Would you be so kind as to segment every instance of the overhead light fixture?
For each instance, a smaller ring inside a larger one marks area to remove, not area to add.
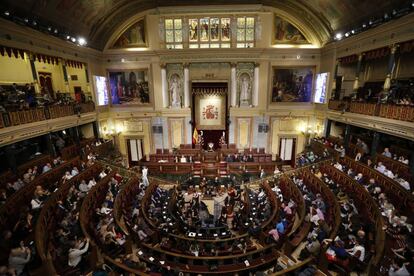
[[[74,37],[72,37],[71,40],[74,44],[76,42],[76,38]]]
[[[29,21],[28,17],[27,19],[26,17],[24,20],[25,23],[28,23]]]
[[[338,33],[335,35],[335,39],[337,40],[341,40],[343,37],[342,33]]]
[[[362,27],[365,28],[367,27],[366,23],[363,23]]]
[[[58,32],[58,31],[55,27],[54,32],[56,35]]]
[[[351,30],[351,33],[354,34],[355,34],[355,30]]]
[[[34,21],[31,23],[35,26],[38,24],[36,23],[38,22]]]
[[[52,31],[52,27],[49,26],[47,29],[50,33]]]
[[[87,43],[86,39],[82,37],[78,37],[78,44],[81,46],[83,46],[87,44]]]
[[[4,11],[4,15],[7,16],[11,15],[10,14],[10,12],[8,11]]]
[[[71,37],[68,35],[66,37],[67,40],[70,40]]]
[[[346,34],[345,32],[345,37],[349,37],[350,33],[348,31]]]

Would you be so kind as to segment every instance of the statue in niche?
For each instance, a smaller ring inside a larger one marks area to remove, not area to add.
[[[180,78],[177,74],[173,74],[171,77],[169,86],[169,90],[171,97],[171,105],[174,107],[179,107],[181,106],[180,87]]]
[[[251,86],[251,82],[250,77],[247,73],[243,73],[240,77],[240,105],[250,105]]]

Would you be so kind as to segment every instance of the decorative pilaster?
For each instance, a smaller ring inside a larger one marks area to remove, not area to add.
[[[259,63],[255,63],[254,70],[254,85],[252,101],[252,105],[254,106],[258,106],[259,90],[259,68],[260,64]]]
[[[395,54],[398,47],[398,45],[392,45],[390,51],[389,59],[388,63],[387,72],[386,78],[384,82],[384,87],[383,87],[385,91],[389,91],[391,84],[391,76],[393,73],[395,66]]]
[[[231,63],[231,105],[232,107],[236,107],[237,105],[237,85],[236,68],[237,64],[235,63]]]
[[[166,64],[161,64],[161,86],[163,103],[163,107],[166,108],[169,106],[169,101],[167,83],[167,79]]]
[[[356,71],[355,78],[353,86],[353,91],[356,91],[359,87],[359,75],[361,70],[363,55],[363,53],[361,53],[360,55],[359,53],[358,59]]]
[[[186,63],[183,65],[184,69],[184,107],[186,108],[190,107],[190,96],[189,79],[189,65],[190,64]]]

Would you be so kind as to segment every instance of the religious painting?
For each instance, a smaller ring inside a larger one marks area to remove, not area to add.
[[[281,68],[275,67],[273,68],[272,91],[272,102],[310,102],[311,100],[313,83],[314,67]]]
[[[196,128],[206,130],[214,130],[225,129],[225,95],[215,94],[203,94],[205,95],[200,94],[195,96],[195,114]]]
[[[114,42],[113,48],[118,48],[139,47],[146,47],[146,40],[145,25],[145,21],[146,20],[142,19],[130,27],[119,37],[115,43]]]
[[[109,72],[110,87],[111,97],[111,101],[113,105],[142,105],[149,104],[150,102],[149,84],[148,69],[135,69],[137,70],[114,71]]]
[[[274,35],[274,41],[273,39],[274,44],[309,44],[308,40],[305,37],[300,30],[299,30],[293,25],[287,21],[280,17],[276,16],[275,15],[274,24],[275,28]]]

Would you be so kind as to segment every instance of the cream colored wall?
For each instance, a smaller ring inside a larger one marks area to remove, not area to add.
[[[57,64],[47,63],[36,60],[35,62],[35,66],[38,77],[39,79],[39,72],[42,72],[51,73],[52,79],[52,83],[53,89],[55,93],[59,90],[61,92],[68,92],[65,86],[63,71],[61,63]],[[69,91],[72,92],[73,94],[73,91]]]
[[[71,93],[74,93],[74,87],[76,86],[80,86],[85,93],[85,94],[89,94],[88,91],[90,92],[90,90],[89,86],[86,81],[86,76],[85,69],[84,65],[82,68],[77,68],[68,66],[66,67],[68,78],[69,88]],[[71,80],[71,75],[77,75],[78,80]]]
[[[90,138],[94,137],[93,127],[92,124],[86,124],[81,126],[80,125],[80,130],[84,137],[85,138]]]
[[[24,60],[20,58],[15,58],[13,54],[12,57],[8,57],[7,55],[3,56],[0,55],[0,83],[21,83],[19,84],[32,83],[34,80],[31,71],[30,62],[26,55]]]
[[[300,131],[307,126],[309,122],[309,118],[305,117],[293,119],[288,119],[288,120],[278,117],[271,117],[270,131],[271,135],[269,141],[270,146],[269,147],[274,157],[279,154],[279,144],[280,138],[296,138],[296,150],[295,148],[296,155],[304,150],[305,142],[305,136]]]

